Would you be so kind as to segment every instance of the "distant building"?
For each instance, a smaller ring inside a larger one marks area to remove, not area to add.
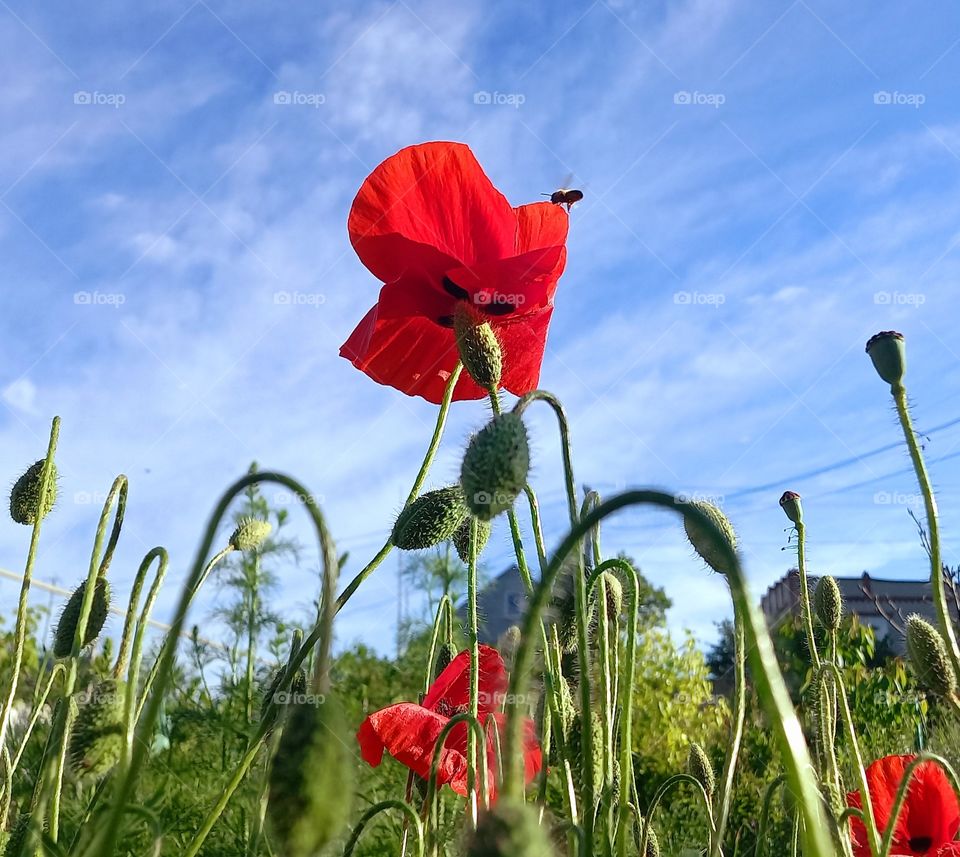
[[[479,592],[477,597],[478,613],[478,636],[481,643],[495,645],[506,630],[511,626],[521,624],[527,608],[527,594],[518,569],[515,564],[495,578]],[[467,615],[466,604],[457,610],[461,619],[466,625]]]
[[[844,603],[844,611],[858,616],[860,622],[873,628],[878,639],[885,638],[898,650],[902,650],[902,637],[904,622],[909,615],[918,614],[935,625],[937,620],[929,580],[891,580],[874,578],[865,572],[859,577],[836,578]],[[769,626],[773,627],[790,615],[798,615],[800,611],[800,586],[798,570],[792,568],[787,574],[771,586],[761,600],[761,606]],[[958,614],[956,602],[949,597],[950,608],[956,622]],[[809,576],[809,588],[811,593],[815,590],[818,577]]]

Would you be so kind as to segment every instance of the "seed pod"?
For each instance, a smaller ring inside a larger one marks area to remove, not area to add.
[[[621,770],[619,760],[615,757],[612,761],[611,803],[612,807],[618,807],[622,796],[621,785]]]
[[[708,797],[713,797],[716,783],[714,769],[707,755],[702,746],[696,743],[692,743],[689,750],[687,766],[688,771],[704,788]]]
[[[432,547],[452,537],[466,516],[467,512],[460,486],[454,485],[423,494],[403,509],[396,520],[391,537],[394,545],[402,550],[419,550]]]
[[[451,642],[440,645],[437,655],[435,670],[435,677],[439,676],[447,666],[451,663],[458,653],[457,647]]]
[[[343,727],[343,716],[338,705],[330,696],[321,704],[296,704],[289,713],[270,772],[267,816],[280,853],[286,857],[313,857],[340,834],[349,816],[353,800],[354,760],[350,749],[352,745]]]
[[[645,857],[660,857],[661,851],[657,835],[654,828],[650,825],[648,832],[646,851]]]
[[[801,501],[801,497],[798,493],[791,491],[785,491],[781,497],[779,503],[790,521],[795,524],[802,523],[803,517],[803,513]]]
[[[728,567],[726,558],[707,531],[689,515],[684,516],[684,526],[687,537],[697,554],[715,571],[721,574],[728,574],[732,569]],[[730,522],[721,510],[714,504],[703,501],[695,501],[691,503],[708,516],[719,529],[732,550],[736,551],[737,541],[735,532]]]
[[[285,694],[278,694],[278,689],[284,674],[285,668],[278,668],[274,672],[262,698],[260,712],[260,720],[263,721],[267,714],[268,707],[272,702],[276,702],[278,706],[288,705],[291,697],[298,697],[306,694],[307,686],[306,674],[303,668],[298,669],[288,690]],[[279,716],[279,708],[275,712],[275,716]]]
[[[470,526],[472,518],[468,515],[457,529],[453,537],[453,543],[458,556],[465,565],[469,563]],[[477,523],[477,533],[476,556],[480,556],[490,537],[492,527],[490,522],[476,519]]]
[[[92,686],[88,700],[80,707],[71,736],[69,749],[72,768],[79,775],[87,775],[98,778],[109,772],[120,759],[123,745],[123,729],[125,684],[109,678]]]
[[[623,587],[621,581],[616,575],[609,571],[604,571],[601,576],[606,589],[606,607],[607,617],[610,622],[616,622],[622,612],[623,606]],[[596,590],[599,596],[599,581]]]
[[[273,526],[268,521],[248,516],[240,521],[229,539],[230,546],[239,551],[252,551],[260,547],[270,534]]]
[[[906,628],[906,648],[909,659],[921,685],[937,695],[950,696],[957,692],[957,678],[949,659],[945,643],[937,629],[917,615],[908,617]]]
[[[27,835],[30,823],[31,816],[29,812],[21,812],[9,833],[4,844],[3,857],[20,857],[24,851],[24,847],[27,843]]]
[[[17,523],[31,526],[38,520],[46,516],[52,510],[57,498],[57,471],[55,463],[51,465],[51,473],[46,492],[41,497],[42,473],[45,459],[41,459],[30,466],[16,482],[11,490],[10,499],[10,516]]]
[[[866,352],[870,357],[879,376],[891,386],[899,384],[904,376],[906,361],[904,336],[896,331],[883,331],[871,337],[866,344]]]
[[[485,318],[466,302],[458,302],[454,317],[454,333],[461,361],[471,378],[482,388],[493,391],[499,387],[502,371],[502,349],[493,328]]]
[[[509,509],[526,484],[529,467],[529,444],[526,428],[521,417],[511,411],[495,417],[471,439],[463,459],[460,479],[465,500],[470,510],[477,518],[486,521]]]
[[[68,657],[72,651],[73,643],[79,621],[86,588],[86,581],[71,594],[62,612],[55,632],[53,653],[56,658]],[[81,650],[94,642],[103,628],[109,611],[110,601],[110,587],[106,578],[99,577],[96,581],[92,602],[86,625]]]
[[[537,813],[528,805],[505,797],[481,817],[466,849],[466,857],[544,857],[554,852],[549,838],[539,823]]]
[[[814,611],[820,624],[827,630],[835,631],[839,629],[841,622],[843,606],[842,596],[836,580],[832,576],[826,575],[819,579],[814,594]]]
[[[583,720],[584,716],[581,711],[579,716],[575,716],[571,727],[568,751],[571,757],[571,766],[575,783],[582,785],[585,781],[585,769],[582,751]],[[588,715],[591,719],[592,741],[591,748],[595,784],[602,780],[604,755],[603,742],[603,726],[599,714],[591,710]]]

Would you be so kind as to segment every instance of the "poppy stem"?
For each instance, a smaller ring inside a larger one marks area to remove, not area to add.
[[[468,594],[470,657],[470,715],[475,720],[479,720],[479,649],[477,599],[477,519],[471,516],[468,558]],[[477,737],[472,729],[469,733],[469,743],[467,760],[468,768],[468,789],[472,825],[476,827],[478,815],[478,804],[476,787],[477,751]]]
[[[806,565],[805,550],[806,539],[805,526],[802,519],[794,524],[797,535],[797,558],[800,593],[801,610],[805,627],[809,652],[814,668],[819,669],[821,663],[815,637]]]

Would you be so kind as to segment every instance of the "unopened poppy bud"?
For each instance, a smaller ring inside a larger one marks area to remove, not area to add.
[[[404,508],[400,513],[395,523],[391,538],[394,545],[403,550],[419,550],[432,547],[452,537],[467,515],[467,511],[460,486],[455,485],[425,493]]]
[[[339,706],[328,696],[321,704],[297,703],[289,713],[270,772],[267,816],[278,852],[286,857],[311,857],[321,851],[340,834],[350,814],[353,795],[354,761]]]
[[[599,780],[603,771],[604,759],[603,738],[604,728],[599,713],[591,710],[585,715],[581,711],[574,719],[570,733],[568,751],[572,754],[571,765],[575,782],[582,784],[586,781],[582,743],[584,716],[590,717],[590,724],[592,741],[590,751],[595,779]]]
[[[63,609],[55,632],[53,653],[56,658],[68,657],[71,653],[79,621],[87,583],[83,582],[71,595]],[[86,625],[81,648],[85,648],[95,641],[103,628],[109,611],[110,601],[110,586],[105,577],[96,579],[93,597]]]
[[[249,517],[241,520],[229,539],[230,546],[239,551],[252,551],[260,547],[270,534],[272,530],[272,526],[268,521],[256,518]]]
[[[504,631],[499,640],[497,648],[506,662],[511,663],[520,645],[522,637],[521,629],[515,625],[511,625]]]
[[[935,694],[943,696],[951,696],[957,692],[957,677],[949,660],[946,646],[942,637],[936,628],[915,614],[908,618],[906,628],[906,649],[910,661],[921,685]]]
[[[27,853],[24,848],[27,844],[27,834],[30,826],[31,814],[28,812],[21,812],[18,816],[4,843],[3,857],[21,857],[21,853]]]
[[[684,527],[688,540],[698,555],[716,572],[726,574],[732,570],[725,555],[711,534],[689,515],[684,515]],[[706,501],[695,501],[691,504],[696,507],[708,517],[718,528],[731,550],[735,551],[737,546],[736,534],[731,524],[719,507]]]
[[[716,785],[714,769],[706,753],[700,744],[692,743],[689,750],[687,766],[689,774],[702,785],[708,797],[712,797]]]
[[[41,459],[30,466],[27,470],[16,482],[11,490],[10,499],[10,516],[17,523],[31,526],[48,514],[55,504],[57,496],[57,474],[56,465],[52,464],[46,492],[42,492],[42,472],[46,459]]]
[[[467,847],[466,857],[544,857],[554,852],[545,830],[540,824],[537,812],[529,805],[504,797],[496,805],[482,815]]]
[[[494,391],[499,387],[502,371],[502,348],[491,325],[470,304],[460,301],[457,306],[454,316],[454,332],[461,361],[471,378],[482,388]]]
[[[803,513],[801,501],[801,497],[798,493],[791,491],[785,491],[781,497],[779,503],[790,521],[795,524],[803,523]]]
[[[623,604],[623,587],[619,578],[611,572],[607,571],[602,573],[601,579],[606,591],[606,611],[608,620],[615,623],[622,612]],[[598,581],[598,592],[600,583]]]
[[[100,777],[109,772],[120,760],[124,737],[124,704],[125,684],[111,678],[95,684],[80,707],[70,739],[69,751],[72,768],[80,776]]]
[[[882,379],[892,386],[900,383],[905,373],[906,361],[904,336],[896,331],[883,331],[872,336],[866,343],[866,352],[870,357],[877,372]]]
[[[814,594],[814,611],[821,625],[828,630],[835,631],[839,629],[841,622],[843,605],[842,596],[836,580],[832,576],[826,575],[819,579]]]
[[[648,829],[646,852],[645,857],[661,857],[661,851],[657,835],[654,828],[651,825]]]
[[[512,411],[495,417],[472,438],[465,453],[461,469],[461,483],[465,500],[470,510],[477,518],[487,521],[510,508],[526,484],[530,461],[527,431],[521,417]]]
[[[434,678],[438,677],[454,659],[458,653],[457,647],[451,642],[444,643],[440,646],[437,654],[436,663],[434,674]]]
[[[472,518],[468,516],[457,529],[453,537],[453,543],[458,556],[464,564],[469,564],[469,553],[471,522]],[[489,539],[492,527],[489,521],[477,520],[477,526],[476,556],[479,557]]]

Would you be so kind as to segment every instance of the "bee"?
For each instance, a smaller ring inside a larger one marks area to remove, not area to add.
[[[582,190],[561,188],[555,191],[551,194],[541,194],[549,197],[551,203],[558,205],[565,205],[568,211],[570,210],[573,205],[583,199],[584,195]]]

